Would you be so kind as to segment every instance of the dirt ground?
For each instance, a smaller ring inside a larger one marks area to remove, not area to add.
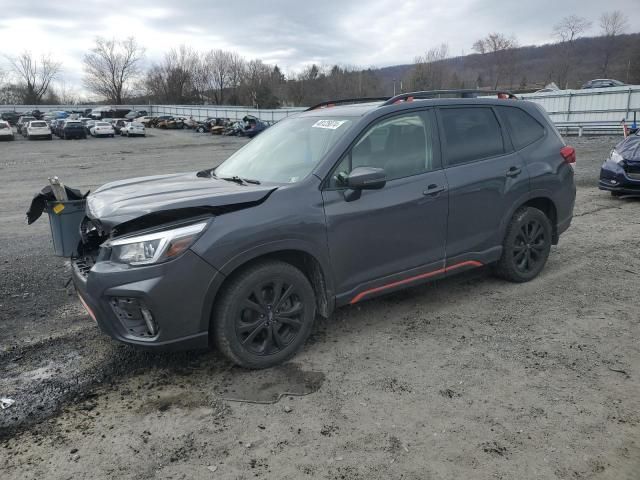
[[[640,479],[640,200],[615,199],[595,188],[600,162],[618,138],[568,138],[578,151],[577,176],[578,194],[573,225],[553,249],[546,269],[535,281],[520,285],[504,283],[482,269],[338,310],[330,320],[319,320],[303,352],[283,367],[253,373],[234,367],[214,352],[149,354],[121,345],[102,335],[84,312],[69,285],[69,265],[52,254],[46,218],[28,227],[23,220],[31,198],[54,173],[73,186],[91,190],[108,181],[141,175],[193,170],[215,165],[244,143],[241,139],[213,137],[184,131],[152,132],[145,140],[128,138],[0,143],[0,396],[15,399],[16,404],[0,412],[0,469],[3,479],[301,479]]]

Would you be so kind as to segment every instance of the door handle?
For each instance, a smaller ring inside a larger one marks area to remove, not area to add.
[[[522,171],[521,168],[514,166],[513,166],[507,171],[506,176],[509,177],[517,177],[521,172]]]
[[[446,190],[444,186],[440,186],[436,184],[430,184],[427,188],[427,190],[423,191],[423,195],[428,196],[434,196]]]

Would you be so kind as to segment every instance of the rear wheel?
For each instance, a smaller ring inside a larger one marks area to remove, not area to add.
[[[611,191],[611,196],[615,197],[619,197],[623,195],[621,194],[623,193],[615,191]]]
[[[537,276],[545,266],[550,251],[552,240],[552,226],[546,215],[541,211],[532,207],[525,207],[516,211],[511,220],[504,240],[502,256],[495,267],[495,273],[506,280],[519,283],[531,280]]]
[[[211,330],[217,348],[233,362],[246,368],[260,369],[270,367],[285,361],[294,355],[303,345],[310,333],[315,315],[315,294],[306,276],[298,269],[287,263],[276,261],[269,261],[255,265],[240,273],[225,289],[215,307]]]

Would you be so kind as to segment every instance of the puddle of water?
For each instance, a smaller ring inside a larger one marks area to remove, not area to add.
[[[304,371],[296,364],[292,363],[264,370],[247,371],[237,370],[232,372],[223,385],[221,396],[224,400],[230,401],[267,404],[276,403],[284,396],[304,396],[318,391],[324,382],[325,376],[322,372]]]

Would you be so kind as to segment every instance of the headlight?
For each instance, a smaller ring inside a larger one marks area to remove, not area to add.
[[[620,164],[623,162],[624,158],[614,149],[615,150],[612,150],[610,155],[609,160],[615,163]]]
[[[125,237],[104,242],[103,246],[111,249],[110,261],[132,265],[145,265],[157,263],[174,258],[190,247],[207,225],[207,221],[182,227],[136,236]]]

